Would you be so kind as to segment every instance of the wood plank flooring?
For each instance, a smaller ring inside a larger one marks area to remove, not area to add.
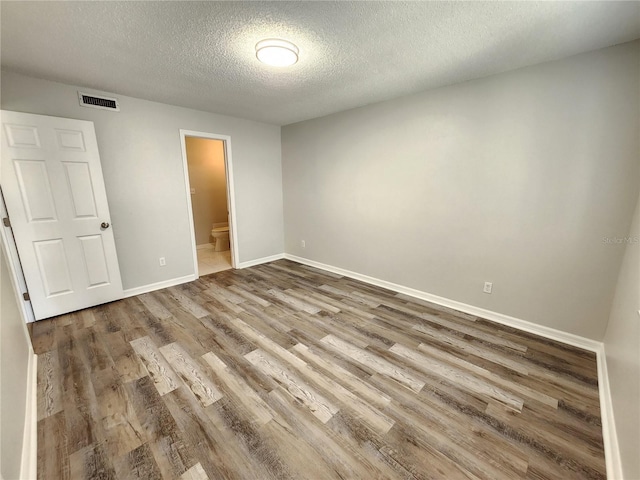
[[[285,260],[246,269],[216,273],[193,282],[36,323],[31,331],[38,361],[38,473],[40,479],[414,479],[605,479],[605,472],[595,355],[465,314]]]

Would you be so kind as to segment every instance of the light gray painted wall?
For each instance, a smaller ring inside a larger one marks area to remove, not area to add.
[[[632,227],[628,234],[622,232],[619,236],[627,245],[619,275],[612,308],[604,340],[615,421],[625,479],[640,479],[640,458],[637,453],[640,442],[640,232],[640,198],[639,196]]]
[[[628,231],[640,186],[639,41],[368,106],[284,127],[282,131],[285,243],[286,252],[589,338],[603,339],[624,246],[605,244],[602,239]],[[493,281],[493,295],[482,293],[483,281]]]
[[[120,104],[120,112],[111,112],[79,106],[77,90],[94,92],[88,89],[43,80],[3,71],[2,76],[1,104],[3,109],[93,121],[95,125],[124,289],[129,289],[184,276],[194,273],[188,211],[179,130],[184,129],[231,136],[240,262],[283,253],[283,223],[280,127],[256,122],[116,95]],[[160,267],[157,259],[162,256],[166,257],[167,267]]]
[[[0,247],[0,427],[0,456],[1,476],[5,479],[15,479],[20,478],[21,461],[22,456],[27,396],[27,375],[29,358],[31,355],[29,338],[25,323],[21,318],[11,282],[4,251]]]

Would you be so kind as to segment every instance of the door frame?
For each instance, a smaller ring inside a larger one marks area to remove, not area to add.
[[[28,293],[27,286],[17,248],[11,227],[6,227],[0,224],[0,238],[2,250],[4,253],[9,272],[10,280],[14,288],[17,303],[23,319],[27,323],[31,323],[35,321],[35,315],[30,301],[23,298],[21,294]],[[4,199],[0,185],[0,218],[9,218]]]
[[[190,227],[190,231],[195,275],[199,278],[198,264],[192,203],[191,199],[188,164],[186,149],[186,137],[192,137],[219,140],[223,142],[227,198],[227,206],[229,214],[229,226],[232,268],[236,269],[239,264],[239,255],[236,214],[235,201],[235,194],[232,161],[231,136],[211,133],[180,129],[180,135],[183,163],[183,167]]]

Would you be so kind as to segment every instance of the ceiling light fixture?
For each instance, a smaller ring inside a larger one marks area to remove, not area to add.
[[[281,67],[291,66],[298,61],[298,55],[299,51],[296,45],[287,41],[279,39],[266,39],[257,43],[255,47],[256,51],[256,57],[262,62],[272,66]]]

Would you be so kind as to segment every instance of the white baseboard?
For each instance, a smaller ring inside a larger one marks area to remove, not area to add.
[[[530,322],[520,319],[467,304],[390,282],[311,260],[289,254],[285,254],[286,259],[332,272],[400,293],[450,308],[537,335],[597,353],[601,347],[601,342]]]
[[[27,386],[25,412],[25,423],[23,437],[23,446],[21,460],[21,468],[20,479],[36,479],[37,475],[37,355],[32,353],[29,358],[27,376]]]
[[[202,249],[206,249],[213,248],[214,246],[214,244],[210,243],[206,243],[204,244],[196,245],[196,249],[198,250]]]
[[[123,293],[123,298],[126,298],[150,292],[193,281],[197,280],[197,276],[193,274],[185,276],[176,278],[164,281],[142,286],[124,290]]]
[[[253,266],[270,262],[278,260],[285,258],[285,254],[281,253],[282,254],[278,254],[253,260],[242,262],[237,265],[236,264],[236,268],[241,269]]]
[[[197,280],[198,276],[193,274],[164,281],[138,287],[127,289],[123,291],[123,298],[139,295],[181,284]],[[274,255],[244,262],[238,264],[235,268],[241,269],[285,258],[283,253]]]
[[[607,478],[613,480],[623,480],[621,461],[614,418],[604,344],[594,340],[569,333],[470,305],[397,284],[293,255],[285,254],[286,259],[358,280],[366,283],[384,288],[489,320],[501,324],[590,351],[596,353],[597,359],[599,392],[601,411],[601,417],[607,474]]]
[[[450,308],[563,343],[594,352],[597,356],[599,392],[601,407],[601,416],[607,473],[607,479],[622,479],[622,470],[612,406],[605,352],[603,343],[597,341],[488,310],[376,278],[289,254],[278,254],[240,263],[236,267],[241,269],[285,258],[303,264],[341,275]],[[196,280],[195,274],[125,290],[125,298]],[[37,438],[35,427],[37,420],[37,403],[34,392],[34,415],[33,452],[32,467],[33,476],[25,476],[21,478],[35,478],[37,455],[35,445]],[[23,471],[27,471],[25,461],[23,454]],[[32,387],[37,390],[35,381]],[[27,432],[25,428],[25,442]]]
[[[605,346],[601,343],[601,347],[597,353],[598,380],[601,417],[607,474],[607,479],[614,480],[623,480],[623,475],[622,466],[617,435],[607,366]]]
[[[573,334],[467,304],[348,270],[289,254],[278,254],[240,263],[235,267],[241,269],[282,259],[286,259],[358,280],[370,284],[450,308],[556,341],[594,352],[597,356],[599,393],[607,473],[607,478],[617,480],[622,479],[622,469],[613,412],[604,345],[600,342]],[[125,290],[125,298],[196,280],[195,274]],[[37,404],[34,393],[34,425],[33,444],[37,439],[35,428],[37,417]],[[34,445],[33,450],[33,477],[24,476],[21,478],[35,478],[36,449]],[[25,471],[25,458],[23,454],[23,471]]]

